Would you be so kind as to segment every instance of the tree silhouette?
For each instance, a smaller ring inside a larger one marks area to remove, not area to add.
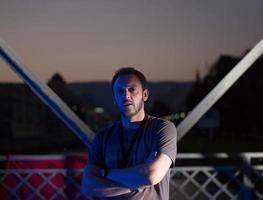
[[[247,137],[258,136],[263,136],[261,133],[263,129],[263,121],[261,114],[263,111],[263,98],[262,94],[263,88],[263,80],[261,76],[263,75],[263,59],[261,56],[250,68],[221,98],[213,107],[220,112],[220,131],[233,136],[241,135]],[[232,56],[223,55],[211,66],[206,76],[202,79],[197,79],[187,97],[186,103],[189,110],[191,110],[205,95],[209,93],[224,76],[241,60],[243,56],[237,58]]]

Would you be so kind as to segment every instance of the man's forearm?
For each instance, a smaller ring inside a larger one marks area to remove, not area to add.
[[[149,178],[150,171],[149,170],[149,164],[142,164],[134,167],[119,169],[114,169],[110,170],[107,176],[107,179],[109,179],[115,182],[117,182],[128,187],[129,188],[135,189],[145,187],[151,185]]]
[[[170,158],[167,155],[160,153],[152,162],[150,158],[146,160],[146,163],[132,167],[129,168],[117,169],[110,170],[107,176],[107,178],[111,180],[119,183],[133,189],[141,188],[156,184],[160,182],[168,171],[170,167],[172,162]]]
[[[126,194],[131,192],[131,188],[130,190],[128,187],[116,182],[107,179],[100,176],[94,176],[89,175],[84,177],[82,187],[82,193],[89,196],[102,197],[111,197]]]

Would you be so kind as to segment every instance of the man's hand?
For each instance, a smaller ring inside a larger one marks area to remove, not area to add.
[[[102,177],[104,177],[105,179],[106,175],[106,169],[101,168],[100,171],[101,178]]]
[[[172,162],[170,158],[165,154],[162,153],[158,155],[157,156],[155,151],[146,159],[146,163],[132,167],[128,168],[117,169],[113,169],[109,171],[107,178],[111,180],[127,186],[129,188],[137,189],[138,188],[142,188],[147,186],[154,185],[160,182],[168,171],[170,167]]]
[[[100,197],[111,197],[126,194],[131,192],[131,189],[121,184],[114,181],[108,179],[104,177],[107,171],[104,169],[100,167],[93,165],[89,165],[85,167],[85,170],[83,174],[82,187],[82,193],[89,196]]]

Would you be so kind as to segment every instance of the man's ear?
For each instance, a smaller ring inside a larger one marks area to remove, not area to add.
[[[147,89],[146,88],[143,92],[143,98],[144,102],[146,102],[149,96],[149,90]]]

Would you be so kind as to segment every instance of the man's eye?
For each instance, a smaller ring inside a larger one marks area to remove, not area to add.
[[[129,88],[129,92],[134,92],[135,90],[135,88]]]
[[[122,94],[124,90],[123,89],[119,89],[118,92],[120,94]]]

